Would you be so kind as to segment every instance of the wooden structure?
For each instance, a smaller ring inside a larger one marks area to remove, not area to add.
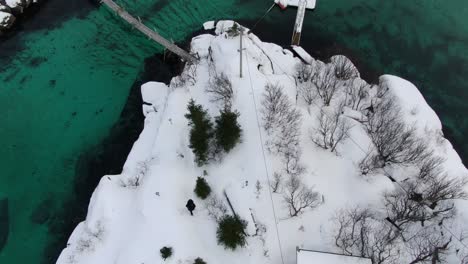
[[[173,43],[167,40],[156,32],[152,30],[145,25],[139,20],[135,18],[121,7],[112,0],[101,0],[101,2],[108,6],[112,10],[115,12],[123,19],[135,28],[153,40],[160,44],[186,61],[193,61],[197,59],[190,54]]]
[[[305,0],[300,0],[298,5],[298,9],[295,24],[293,33],[292,38],[291,45],[294,45],[299,46],[301,37],[302,28],[306,9],[307,1]]]

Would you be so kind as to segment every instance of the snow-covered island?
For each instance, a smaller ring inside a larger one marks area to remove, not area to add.
[[[313,256],[328,252],[342,254],[343,263],[467,263],[468,206],[466,181],[468,172],[450,143],[443,137],[441,122],[414,85],[398,77],[387,75],[380,76],[380,84],[367,84],[354,66],[345,56],[333,56],[328,63],[316,60],[305,53],[306,63],[278,45],[263,42],[252,33],[243,37],[243,78],[239,76],[239,27],[230,20],[206,24],[205,28],[214,27],[214,34],[203,34],[192,39],[191,50],[200,60],[186,65],[181,75],[173,78],[169,86],[155,82],[145,83],[141,89],[145,104],[141,107],[146,118],[144,129],[132,149],[120,175],[109,175],[102,178],[91,199],[86,219],[76,227],[56,263],[104,264],[194,263],[223,264],[255,263],[296,264],[297,248],[317,252],[297,258],[299,264],[311,264]],[[196,206],[192,216],[185,207],[190,198]],[[344,261],[351,254],[361,262]],[[314,262],[323,264],[336,263],[330,260]]]
[[[0,0],[0,31],[8,29],[12,27],[16,20],[15,14],[16,15],[18,15],[24,12],[24,10],[34,3],[38,3],[40,1],[38,0]]]

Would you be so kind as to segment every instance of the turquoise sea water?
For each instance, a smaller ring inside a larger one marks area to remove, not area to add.
[[[75,181],[87,177],[77,167],[82,153],[99,152],[100,144],[110,132],[111,126],[117,122],[132,85],[143,71],[144,59],[163,49],[124,24],[104,7],[96,8],[86,1],[69,1],[74,5],[66,10],[67,15],[56,21],[40,13],[23,22],[26,26],[13,36],[0,41],[0,169],[0,200],[7,197],[9,206],[9,235],[6,245],[0,252],[0,263],[53,263],[61,247],[65,245],[69,230],[62,227],[81,219],[72,219],[64,213],[64,206],[77,195]],[[408,79],[418,85],[429,102],[442,119],[460,151],[468,151],[467,140],[462,136],[467,132],[468,66],[468,2],[459,0],[445,1],[428,0],[402,1],[367,0],[330,0],[318,2],[318,10],[307,13],[302,42],[305,49],[318,48],[314,53],[320,54],[321,50],[344,51],[359,59],[361,64],[378,73],[392,73]],[[270,1],[256,0],[172,0],[120,0],[119,3],[163,35],[179,42],[199,28],[205,20],[228,18],[241,19],[251,25],[271,5]],[[286,45],[289,41],[296,10],[281,11],[274,9],[254,31],[266,41],[273,41]],[[41,11],[55,13],[52,0]],[[42,28],[31,23],[43,23]],[[86,209],[87,200],[81,202]]]

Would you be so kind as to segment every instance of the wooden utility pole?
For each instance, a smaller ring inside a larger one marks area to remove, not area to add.
[[[299,0],[298,7],[298,9],[295,23],[294,30],[292,38],[292,42],[291,45],[294,45],[299,46],[300,42],[304,18],[307,4],[307,0]]]
[[[173,43],[167,40],[163,37],[143,24],[140,20],[138,20],[131,15],[121,7],[112,0],[101,0],[101,2],[108,6],[112,10],[115,12],[123,19],[131,25],[147,36],[151,39],[157,42],[172,52],[176,54],[186,61],[193,61],[197,59],[190,54]]]

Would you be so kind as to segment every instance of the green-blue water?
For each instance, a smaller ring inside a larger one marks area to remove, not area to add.
[[[142,70],[144,58],[161,51],[159,47],[119,20],[104,7],[92,9],[87,1],[71,1],[76,9],[87,8],[78,12],[71,11],[59,22],[50,22],[46,15],[38,20],[34,17],[23,23],[44,23],[45,27],[30,26],[0,43],[0,154],[0,199],[7,197],[9,202],[9,237],[6,245],[0,253],[0,263],[51,263],[55,261],[45,257],[60,249],[55,243],[68,234],[61,234],[64,219],[62,207],[75,193],[73,180],[84,176],[76,173],[77,161],[81,154],[90,150],[107,136],[112,126],[118,119],[132,85]],[[401,75],[417,84],[450,131],[460,150],[468,152],[467,141],[463,136],[467,130],[468,68],[468,2],[460,0],[445,1],[429,0],[399,1],[377,0],[330,0],[318,2],[317,11],[307,13],[302,42],[305,48],[335,46],[360,59],[361,63],[377,71]],[[226,18],[243,19],[251,23],[262,15],[272,2],[264,0],[172,0],[120,0],[121,4],[163,35],[176,41],[182,40],[207,20]],[[289,42],[296,10],[282,12],[276,9],[258,26],[256,33],[267,41],[273,41],[285,44]],[[49,10],[54,1],[50,1],[45,11]],[[65,246],[65,241],[59,241],[60,246]]]

